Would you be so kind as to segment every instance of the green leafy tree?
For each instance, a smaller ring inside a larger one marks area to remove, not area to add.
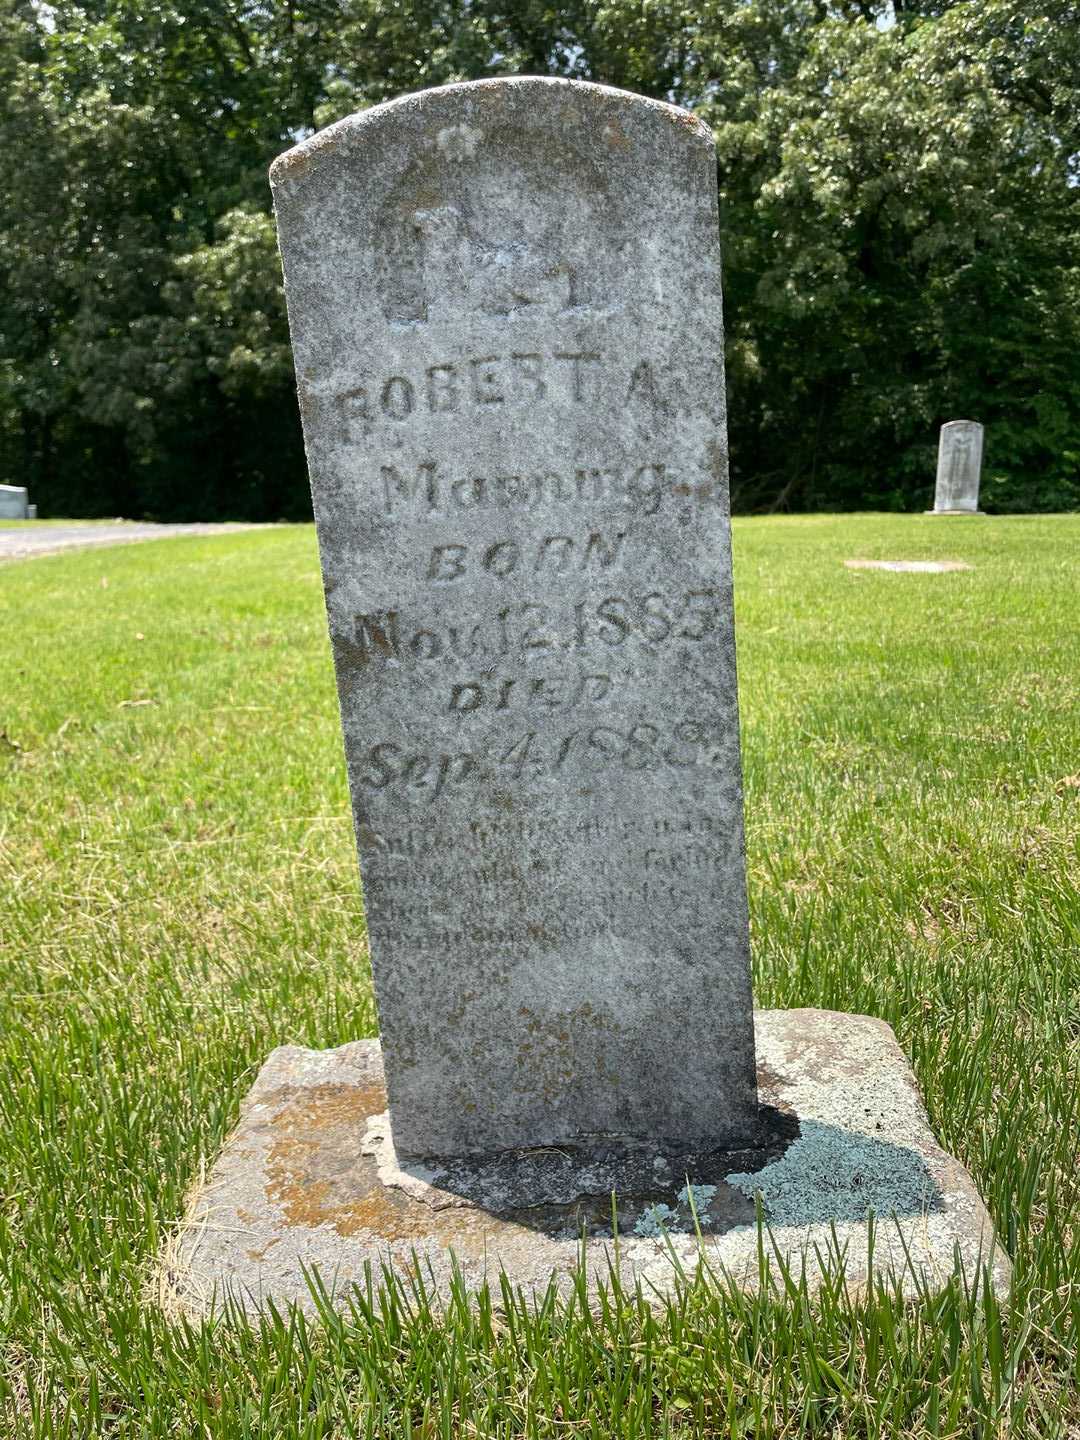
[[[710,0],[696,7],[673,0],[416,0],[324,0],[268,6],[237,0],[34,4],[0,0],[0,182],[8,202],[0,216],[0,464],[53,513],[276,517],[307,514],[306,488],[266,171],[272,157],[317,126],[410,89],[502,73],[546,73],[604,81],[694,107],[715,129],[720,183],[735,501],[744,506],[923,506],[930,490],[938,424],[963,415],[988,425],[986,500],[1000,509],[1080,504],[1080,225],[1080,60],[1078,7],[1052,0],[1017,7],[1000,0],[896,0]]]
[[[919,506],[932,484],[937,427],[946,419],[970,416],[988,425],[988,499],[1002,506],[1073,505],[1080,501],[1075,442],[1080,433],[1075,179],[1076,141],[1065,129],[1067,84],[1060,82],[1057,112],[1021,100],[1023,67],[1060,75],[1076,64],[1063,40],[1057,58],[1023,54],[1008,71],[988,38],[999,35],[991,7],[981,7],[978,34],[973,36],[973,5],[963,4],[932,20],[917,16],[887,30],[828,17],[820,23],[794,76],[763,94],[757,112],[743,121],[709,105],[702,107],[717,129],[725,218],[735,239],[728,252],[731,381],[736,422],[736,496],[751,504]],[[1041,43],[1060,31],[1045,23],[1035,28]]]

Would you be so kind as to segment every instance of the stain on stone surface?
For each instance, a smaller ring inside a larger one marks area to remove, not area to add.
[[[360,1140],[370,1119],[385,1112],[386,1098],[382,1085],[329,1084],[297,1090],[285,1086],[267,1098],[279,1108],[259,1129],[270,1140],[265,1153],[265,1196],[288,1227],[300,1230],[330,1226],[341,1238],[374,1237],[386,1242],[437,1239],[468,1254],[481,1253],[486,1235],[514,1226],[556,1238],[612,1236],[612,1191],[616,1196],[619,1231],[627,1234],[645,1211],[670,1199],[672,1190],[690,1177],[697,1184],[715,1184],[718,1193],[698,1221],[703,1233],[714,1234],[753,1220],[753,1203],[723,1180],[733,1170],[755,1171],[775,1160],[798,1133],[798,1121],[771,1106],[763,1107],[758,1145],[698,1154],[678,1149],[667,1151],[607,1137],[587,1138],[581,1145],[506,1152],[434,1172],[435,1194],[458,1194],[461,1200],[439,1209],[379,1179],[375,1159],[361,1151]],[[273,1242],[246,1252],[251,1261],[263,1259]],[[569,1196],[553,1203],[551,1195]]]
[[[273,1247],[281,1243],[281,1237],[271,1237],[262,1248],[245,1250],[245,1253],[248,1259],[257,1262],[264,1261],[268,1253]]]
[[[338,1084],[311,1087],[291,1097],[276,1113],[267,1128],[274,1137],[268,1149],[265,1166],[267,1201],[281,1210],[286,1226],[311,1230],[327,1225],[344,1239],[372,1235],[381,1241],[424,1240],[435,1234],[467,1255],[483,1248],[483,1215],[465,1210],[439,1212],[378,1180],[373,1160],[360,1152],[360,1139],[370,1117],[386,1109],[386,1095],[382,1087]]]
[[[606,145],[613,150],[623,150],[628,149],[631,143],[624,130],[617,120],[612,120],[603,126],[601,133]]]

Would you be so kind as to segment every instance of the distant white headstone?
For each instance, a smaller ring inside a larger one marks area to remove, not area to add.
[[[28,490],[24,487],[5,485],[0,485],[0,519],[26,519],[31,518],[31,508],[36,513],[36,507],[30,507],[28,500]]]
[[[939,451],[934,509],[935,513],[976,513],[978,509],[983,443],[983,426],[976,421],[958,420],[944,424],[940,430]]]

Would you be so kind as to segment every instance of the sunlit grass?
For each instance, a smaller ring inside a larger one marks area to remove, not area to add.
[[[422,1293],[358,1296],[350,1313],[319,1326],[285,1315],[255,1327],[184,1328],[146,1302],[153,1261],[203,1164],[213,1159],[258,1064],[275,1044],[332,1045],[376,1031],[313,532],[300,527],[70,554],[0,567],[0,1191],[0,1309],[6,1340],[0,1399],[4,1433],[31,1436],[788,1436],[1053,1436],[1080,1425],[1080,946],[1077,518],[957,520],[867,516],[737,522],[736,571],[756,992],[761,1005],[821,1005],[884,1016],[914,1062],[939,1138],[969,1165],[1017,1265],[1014,1298],[1005,1311],[952,1290],[922,1307],[828,1293],[813,1307],[797,1295],[751,1300],[702,1284],[657,1309],[615,1289],[598,1315],[574,1299],[530,1307],[498,1292],[439,1321]],[[932,576],[845,570],[851,558],[964,558],[974,570]]]

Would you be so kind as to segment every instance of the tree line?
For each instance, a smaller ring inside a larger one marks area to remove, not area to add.
[[[724,272],[733,504],[737,509],[924,508],[932,492],[938,426],[950,418],[977,418],[987,427],[983,503],[995,511],[1080,508],[1080,4],[1051,0],[506,0],[110,0],[49,4],[0,0],[0,194],[0,479],[28,486],[44,514],[211,518],[304,518],[309,503],[267,177],[268,163],[298,138],[350,112],[429,85],[510,73],[550,74],[603,82],[691,107],[716,133]]]

